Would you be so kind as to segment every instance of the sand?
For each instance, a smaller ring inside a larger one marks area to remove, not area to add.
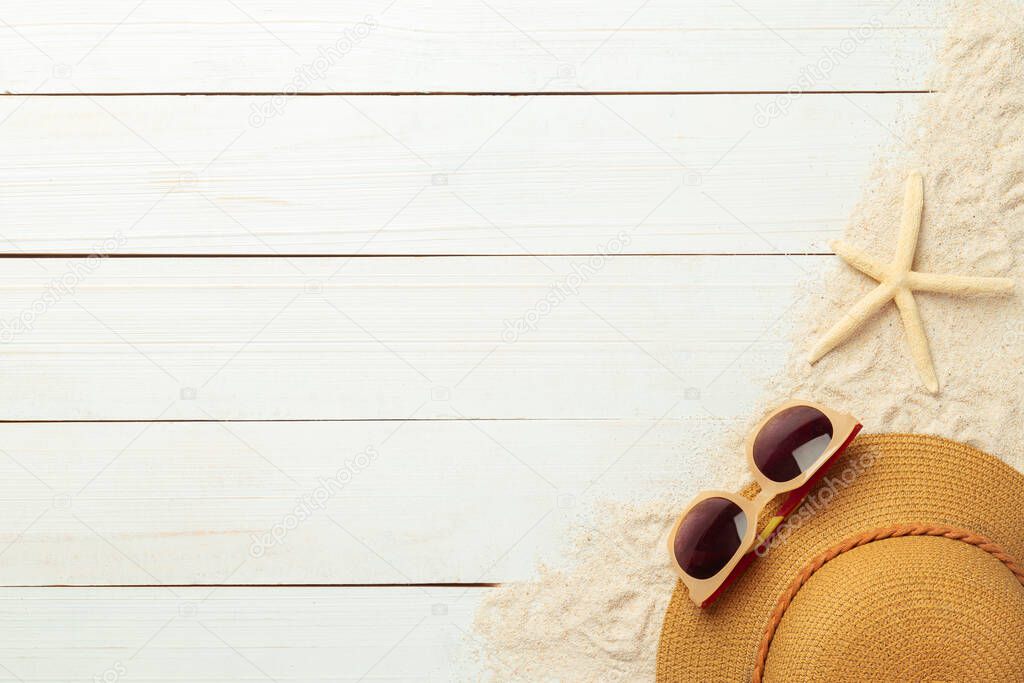
[[[815,340],[875,283],[837,260],[802,286],[790,325],[793,346],[786,368],[766,382],[762,410],[790,396],[806,397],[857,415],[872,432],[906,431],[939,435],[975,445],[1024,472],[1024,169],[1024,12],[1011,0],[990,0],[955,5],[933,85],[937,91],[901,132],[898,145],[876,163],[842,239],[886,261],[893,253],[905,178],[910,170],[919,169],[925,177],[925,211],[915,267],[929,271],[1012,277],[1019,283],[1017,296],[974,299],[921,293],[917,297],[942,390],[935,396],[923,388],[908,351],[896,308],[887,306],[854,337],[811,367],[806,360]],[[664,537],[681,505],[699,488],[741,488],[745,478],[741,442],[749,425],[738,425],[718,435],[716,474],[690,483],[653,504],[607,503],[593,517],[604,521],[578,535],[562,568],[540,567],[536,581],[502,586],[491,594],[478,612],[473,642],[482,667],[492,680],[561,681],[652,680],[662,616],[675,583],[664,550]]]

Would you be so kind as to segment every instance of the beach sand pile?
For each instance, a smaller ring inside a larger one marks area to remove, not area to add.
[[[923,387],[909,354],[896,308],[888,306],[844,344],[811,367],[806,360],[815,340],[876,283],[836,260],[801,287],[791,321],[792,350],[785,369],[768,380],[761,403],[763,410],[791,396],[806,397],[859,416],[868,432],[924,432],[963,441],[995,455],[1024,472],[1024,224],[1024,8],[1013,0],[991,0],[955,4],[933,87],[915,118],[897,133],[898,142],[876,163],[842,239],[885,261],[892,257],[907,173],[917,168],[925,177],[925,209],[915,268],[926,271],[1011,277],[1019,283],[1016,295],[998,298],[966,298],[920,293],[917,297],[942,390],[933,396]],[[494,680],[565,681],[652,680],[662,616],[675,583],[664,549],[664,537],[680,507],[700,488],[742,488],[745,469],[741,444],[747,429],[760,416],[752,415],[748,425],[737,424],[720,434],[715,475],[668,492],[656,504],[606,503],[595,518],[603,521],[578,536],[563,568],[540,567],[536,581],[502,586],[491,594],[478,613],[473,641],[484,670]]]

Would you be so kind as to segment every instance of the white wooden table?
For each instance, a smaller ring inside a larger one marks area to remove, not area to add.
[[[631,497],[670,479],[696,421],[740,418],[756,396],[748,372],[779,366],[787,349],[781,334],[797,282],[828,257],[827,242],[841,229],[876,151],[897,142],[898,121],[924,99],[929,50],[941,31],[936,3],[923,0],[652,0],[624,3],[588,0],[327,0],[121,1],[13,0],[0,7],[0,111],[0,378],[0,680],[448,680],[456,673],[478,599],[494,584],[529,577],[537,557],[558,552],[572,514],[604,496]]]

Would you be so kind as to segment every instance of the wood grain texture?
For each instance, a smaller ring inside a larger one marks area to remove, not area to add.
[[[719,427],[740,425],[755,408],[758,376],[772,373],[788,355],[785,326],[800,303],[795,285],[828,262],[826,257],[758,254],[821,252],[842,227],[877,151],[899,143],[900,122],[928,96],[921,92],[945,2],[763,0],[591,1],[298,0],[7,2],[0,11],[0,264],[0,419],[0,435],[0,679],[219,681],[453,680],[466,672],[473,612],[490,588],[392,585],[514,581],[532,576],[537,560],[563,557],[567,528],[602,498],[683,500],[722,472],[696,456]],[[465,96],[457,93],[541,93],[536,96]],[[157,96],[153,93],[220,93],[228,96]],[[118,258],[63,258],[94,252]]]
[[[685,501],[716,467],[711,459],[688,463],[687,456],[702,450],[700,436],[744,418],[737,408],[727,415],[657,420],[335,422],[0,424],[0,468],[10,494],[0,501],[0,585],[335,584],[488,583],[530,578],[539,559],[560,557],[569,525],[608,495],[639,500],[661,495]]]
[[[875,153],[896,143],[901,118],[916,109],[924,95],[762,96],[510,97],[299,97],[257,128],[251,125],[252,108],[267,98],[229,97],[89,97],[0,99],[0,145],[4,150],[2,252],[87,253],[111,249],[105,242],[118,233],[124,238],[112,251],[136,254],[586,254],[603,252],[622,234],[624,254],[823,252],[843,226]]]
[[[469,633],[473,611],[486,589],[432,588],[355,589],[351,588],[304,589],[300,588],[133,589],[0,589],[0,676],[6,680],[89,681],[185,681],[192,683],[235,681],[294,681],[317,682],[355,680],[450,681],[466,670],[458,654],[471,640]]]
[[[711,411],[726,410],[736,401],[736,379],[781,365],[788,344],[778,332],[793,306],[794,285],[828,257],[586,257],[214,259],[9,259],[0,278],[1,415],[14,420],[549,418],[640,418],[697,414],[682,398],[697,391]]]
[[[5,57],[0,66],[0,88],[13,92],[280,92],[295,89],[306,92],[480,91],[491,92],[562,90],[644,91],[831,90],[885,90],[923,87],[928,53],[938,31],[940,2],[869,0],[820,3],[808,0],[682,1],[622,2],[476,0],[360,0],[353,2],[261,0],[238,2],[104,0],[87,4],[52,1],[6,3],[0,32]]]

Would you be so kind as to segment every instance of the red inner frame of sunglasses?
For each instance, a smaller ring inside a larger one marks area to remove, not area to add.
[[[790,492],[774,516],[780,516],[785,520],[800,504],[811,490],[829,470],[834,463],[844,452],[862,428],[862,424],[857,424],[843,443],[805,484]],[[781,526],[781,522],[768,538],[748,553],[744,555],[719,587],[706,600],[701,603],[700,607],[705,608],[709,606],[740,576],[757,556],[758,550],[767,545],[775,536]]]

